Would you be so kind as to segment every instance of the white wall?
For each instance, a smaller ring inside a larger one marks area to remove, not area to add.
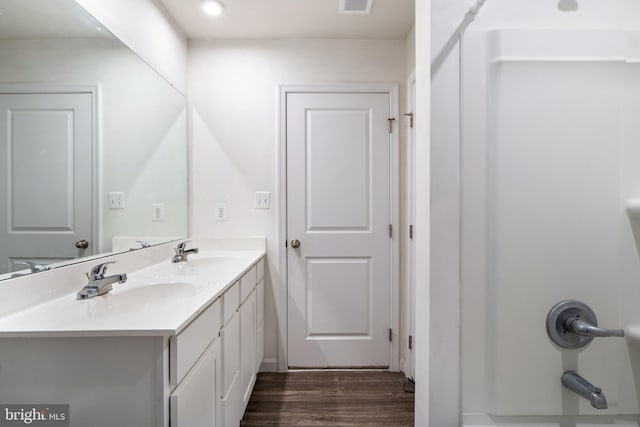
[[[182,93],[186,93],[187,87],[187,41],[183,33],[168,18],[163,8],[155,0],[75,0],[115,35],[162,75]]]
[[[415,125],[416,150],[415,159],[416,164],[415,237],[415,254],[416,258],[415,275],[415,349],[414,353],[416,381],[415,396],[415,426],[426,427],[430,425],[429,419],[431,408],[429,399],[430,369],[430,297],[429,293],[430,249],[430,199],[431,195],[430,154],[430,80],[431,0],[416,0],[415,41],[416,97]]]
[[[431,0],[431,61],[432,65],[431,86],[431,213],[431,271],[430,275],[431,323],[430,338],[431,342],[430,363],[430,425],[435,426],[449,427],[457,426],[459,421],[460,348],[460,280],[459,276],[460,216],[460,121],[459,60],[460,46],[457,31],[469,9],[475,2],[471,0]]]
[[[190,45],[189,66],[189,94],[192,118],[192,235],[199,237],[213,236],[218,237],[267,235],[268,268],[266,298],[265,356],[275,369],[278,344],[276,301],[284,295],[277,249],[282,242],[277,241],[278,171],[277,106],[278,84],[289,83],[370,82],[393,82],[401,85],[403,106],[405,73],[404,41],[310,40],[240,41],[194,42]],[[254,210],[254,191],[271,191],[271,210]],[[214,222],[215,203],[227,203],[228,221]]]
[[[640,4],[634,0],[617,0],[604,2],[600,0],[577,0],[579,7],[575,12],[560,12],[557,7],[559,0],[488,0],[472,28],[477,29],[514,28],[577,29],[633,29],[638,27],[638,18],[640,14]]]
[[[111,252],[111,239],[114,235],[157,236],[173,236],[182,237],[187,235],[187,190],[186,111],[183,97],[136,55],[119,42],[107,39],[61,40],[30,41],[10,40],[0,42],[0,80],[4,83],[25,83],[67,85],[99,85],[98,125],[100,133],[98,138],[99,162],[98,168],[99,232],[99,245],[95,252]],[[110,191],[125,192],[125,210],[109,210],[106,197]],[[165,203],[165,222],[152,222],[152,203]]]

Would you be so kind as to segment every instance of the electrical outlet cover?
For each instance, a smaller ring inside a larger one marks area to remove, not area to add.
[[[227,205],[224,203],[219,203],[215,205],[215,220],[218,222],[222,222],[227,221]]]

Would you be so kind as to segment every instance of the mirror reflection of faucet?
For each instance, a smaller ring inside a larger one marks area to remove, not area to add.
[[[31,261],[18,261],[13,264],[23,265],[27,265],[29,267],[30,273],[35,273],[49,270],[51,268],[48,266],[40,263],[36,263]],[[12,278],[19,277],[29,273],[16,273],[9,276]]]
[[[113,264],[116,262],[108,262],[95,265],[87,275],[89,282],[79,291],[78,291],[76,299],[82,300],[83,299],[87,299],[102,295],[107,293],[113,289],[112,284],[117,282],[120,283],[124,283],[127,279],[127,275],[123,273],[109,276],[105,276],[108,264]]]
[[[136,240],[136,244],[137,242],[140,246],[140,248],[130,248],[129,250],[131,251],[151,247],[151,244],[148,242],[140,240]]]
[[[599,387],[595,386],[574,371],[565,371],[561,378],[563,386],[583,397],[589,400],[591,404],[591,406],[597,409],[607,409],[608,406],[606,398]]]

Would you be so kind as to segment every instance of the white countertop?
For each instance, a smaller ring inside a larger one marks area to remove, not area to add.
[[[626,334],[627,339],[633,341],[640,341],[640,325],[631,325],[627,327]]]
[[[168,260],[127,274],[129,279],[123,284],[114,283],[112,291],[104,295],[85,300],[77,300],[75,292],[20,311],[0,319],[0,337],[75,337],[98,336],[170,336],[176,334],[214,301],[245,272],[265,254],[264,250],[237,250],[227,251],[211,250],[190,256],[187,262],[173,264]],[[122,273],[115,264],[109,268],[107,275]]]

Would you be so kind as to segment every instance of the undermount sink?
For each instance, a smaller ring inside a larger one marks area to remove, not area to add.
[[[193,256],[187,260],[187,261],[175,264],[179,266],[195,268],[206,268],[218,266],[218,265],[228,263],[238,259],[233,257],[215,257],[197,258]]]
[[[148,306],[158,306],[165,305],[170,306],[177,298],[187,298],[195,295],[202,290],[203,285],[197,281],[182,281],[177,278],[168,277],[160,281],[139,280],[135,279],[116,285],[111,292],[82,302],[87,305],[88,312],[96,316],[118,313],[124,313],[136,311]]]
[[[201,257],[192,255],[187,261],[174,263],[168,261],[145,270],[139,273],[138,277],[142,279],[151,280],[164,281],[167,276],[177,278],[178,281],[185,280],[189,282],[199,276],[201,271],[211,268],[216,268],[222,265],[231,263],[238,260],[238,258],[217,256]]]

